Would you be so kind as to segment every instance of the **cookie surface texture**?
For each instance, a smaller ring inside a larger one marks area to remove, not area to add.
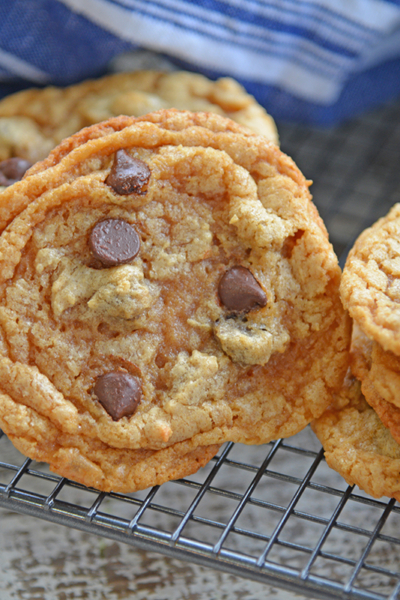
[[[88,486],[104,491],[113,491],[127,493],[157,485],[193,474],[208,463],[219,450],[218,444],[205,447],[197,446],[191,440],[182,442],[161,450],[134,450],[117,448],[107,445],[99,440],[69,433],[67,429],[58,427],[46,416],[39,411],[15,402],[8,396],[1,394],[0,399],[2,414],[2,428],[19,451],[35,460],[49,463],[50,469],[58,474]]]
[[[324,447],[326,460],[329,466],[340,474],[351,485],[355,484],[370,495],[376,498],[384,496],[393,497],[400,501],[400,446],[380,420],[377,414],[366,401],[361,392],[360,384],[356,379],[347,383],[347,387],[342,390],[340,402],[329,409],[318,419],[312,423],[312,428]]]
[[[400,204],[396,204],[391,210],[387,216],[376,222],[373,226],[362,233],[349,254],[343,273],[341,288],[341,295],[345,306],[353,318],[366,335],[380,344],[384,350],[391,351],[400,356]]]
[[[218,115],[167,110],[136,118],[122,117],[85,129],[65,141],[23,179],[0,194],[0,388],[0,424],[17,445],[20,438],[33,456],[37,447],[55,469],[67,471],[69,457],[77,450],[104,469],[90,452],[100,444],[119,452],[159,452],[188,444],[182,454],[195,463],[192,452],[215,454],[217,445],[229,440],[251,444],[293,435],[322,413],[341,384],[348,365],[349,323],[339,298],[340,269],[321,220],[311,200],[307,182],[292,161],[265,139]],[[122,151],[135,162],[135,169],[118,171],[116,154]],[[30,429],[19,433],[18,419],[8,418],[20,410],[29,412]],[[235,294],[221,281],[228,271],[241,291]],[[120,387],[120,397],[107,397],[110,380]],[[120,177],[136,191],[121,195]],[[131,251],[132,229],[141,242]]]
[[[232,119],[277,144],[278,136],[274,120],[239,83],[230,78],[222,78],[214,82],[201,75],[182,71],[175,72],[139,71],[130,73],[120,73],[103,77],[97,80],[90,80],[65,88],[48,87],[43,89],[29,89],[7,97],[0,101],[0,162],[14,156],[34,162],[44,159],[53,148],[65,138],[85,127],[118,115],[140,116],[156,110],[170,108],[216,113]]]
[[[394,439],[400,444],[400,396],[399,392],[400,378],[400,358],[390,351],[386,351],[376,342],[369,339],[356,324],[353,329],[351,349],[351,362],[352,370],[361,383],[361,388],[367,402],[375,411],[384,425],[389,429]]]

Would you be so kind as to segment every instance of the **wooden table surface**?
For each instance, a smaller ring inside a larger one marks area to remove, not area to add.
[[[293,600],[301,597],[282,590],[189,563],[169,558],[157,553],[141,551],[133,547],[28,516],[0,509],[0,600],[168,600],[259,600],[265,598],[271,600]]]

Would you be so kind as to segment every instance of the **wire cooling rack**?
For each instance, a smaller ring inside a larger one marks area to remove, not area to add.
[[[11,510],[104,536],[122,542],[266,583],[311,597],[326,599],[396,600],[400,595],[400,508],[393,499],[374,500],[356,488],[349,487],[340,476],[326,466],[321,447],[310,429],[306,429],[295,437],[258,447],[226,444],[209,464],[193,476],[134,494],[100,493],[50,473],[45,466],[26,459],[14,449],[6,436],[0,433],[0,505]],[[291,125],[279,125],[282,149],[293,157],[307,177],[314,180],[312,191],[337,253],[343,257],[360,231],[387,212],[393,203],[400,200],[400,103],[395,103],[333,130],[326,131]]]

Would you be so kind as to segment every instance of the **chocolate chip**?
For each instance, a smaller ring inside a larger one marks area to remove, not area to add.
[[[242,266],[234,266],[225,272],[219,283],[218,289],[219,297],[223,305],[229,310],[236,313],[244,312],[248,312],[258,306],[263,308],[267,303],[267,297],[260,285],[249,270]]]
[[[0,162],[0,186],[9,186],[17,181],[21,180],[25,173],[33,164],[23,158],[13,157]]]
[[[117,370],[109,372],[101,376],[97,379],[93,389],[94,393],[101,404],[114,421],[118,421],[123,417],[129,417],[134,414],[141,400],[141,387],[139,379],[126,372]]]
[[[121,149],[116,152],[113,165],[109,174],[106,180],[106,184],[113,188],[119,195],[125,195],[133,193],[142,195],[146,193],[145,187],[149,180],[151,172],[147,164],[141,160],[131,157],[125,150]]]
[[[140,248],[140,237],[134,228],[127,222],[121,219],[112,219],[110,218],[97,223],[91,232],[89,240],[89,246],[94,257],[105,267],[109,267],[127,263],[131,261],[138,253]]]

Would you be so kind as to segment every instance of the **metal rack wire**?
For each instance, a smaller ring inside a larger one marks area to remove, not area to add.
[[[226,444],[212,461],[196,475],[134,494],[100,493],[50,473],[45,466],[26,459],[15,450],[5,435],[0,433],[0,506],[136,546],[270,584],[312,597],[326,599],[394,600],[400,596],[400,507],[391,499],[376,500],[349,486],[325,464],[321,447],[309,428],[294,437],[259,447]],[[280,125],[281,148],[293,157],[305,174],[314,181],[313,189],[314,199],[326,224],[336,251],[343,256],[359,232],[388,211],[391,205],[400,199],[400,103],[393,104],[334,130],[321,131],[293,125]]]

